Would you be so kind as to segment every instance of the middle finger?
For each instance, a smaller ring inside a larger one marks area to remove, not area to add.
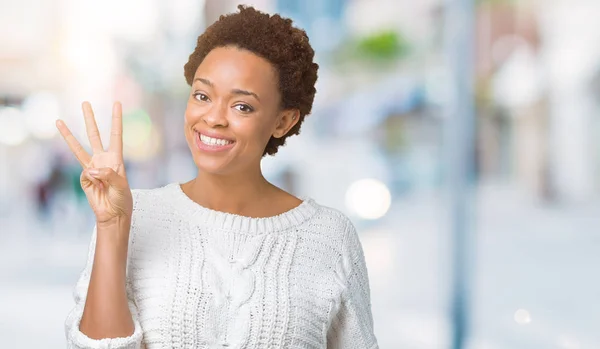
[[[96,154],[104,152],[104,150],[99,133],[95,119],[93,111],[89,102],[83,102],[82,106],[86,128],[87,133],[93,153]]]

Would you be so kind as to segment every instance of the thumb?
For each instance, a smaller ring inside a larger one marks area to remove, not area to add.
[[[111,186],[115,187],[119,189],[123,189],[127,187],[127,182],[125,178],[118,175],[112,168],[107,167],[103,168],[92,168],[87,171],[92,177],[107,183]]]

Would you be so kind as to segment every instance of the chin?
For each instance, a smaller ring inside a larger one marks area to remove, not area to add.
[[[231,163],[230,163],[224,159],[219,159],[211,158],[202,154],[199,154],[196,150],[193,154],[194,163],[200,172],[213,174],[218,175],[222,175],[227,174],[233,172],[232,169]]]

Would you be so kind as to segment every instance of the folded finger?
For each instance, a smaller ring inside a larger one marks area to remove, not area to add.
[[[123,178],[118,175],[116,171],[111,168],[106,167],[104,168],[94,168],[89,171],[91,175],[95,178],[107,183],[112,186],[119,188],[123,187],[126,183]]]
[[[89,169],[84,169],[83,173],[82,171],[82,176],[86,179],[90,181],[93,185],[101,189],[105,188],[104,187],[103,182],[98,179],[95,178],[90,174]]]

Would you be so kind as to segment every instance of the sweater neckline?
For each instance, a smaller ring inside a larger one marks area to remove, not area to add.
[[[252,217],[239,215],[211,209],[199,204],[194,201],[183,192],[180,182],[167,184],[166,188],[173,193],[175,199],[183,210],[184,215],[191,218],[204,226],[229,231],[253,234],[261,234],[287,230],[302,223],[314,215],[318,211],[318,206],[312,198],[305,196],[297,196],[303,202],[296,207],[277,215],[273,216],[256,218]]]

